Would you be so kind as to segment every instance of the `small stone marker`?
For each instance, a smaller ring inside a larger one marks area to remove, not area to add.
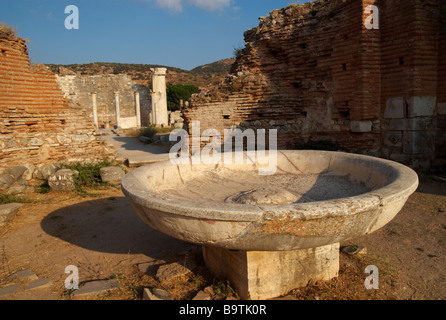
[[[103,182],[117,182],[121,181],[125,174],[125,173],[122,168],[118,167],[119,166],[115,166],[113,167],[109,167],[101,168],[100,171],[100,175]]]
[[[111,290],[116,289],[120,287],[119,282],[115,279],[112,279],[108,280],[98,280],[85,283],[80,289],[76,290],[73,294],[73,296],[94,295],[102,293]]]
[[[0,205],[0,227],[6,225],[21,208],[23,204],[15,203],[12,203],[8,204]]]
[[[48,278],[41,278],[43,279],[38,279],[33,281],[27,285],[24,289],[26,291],[36,289],[40,289],[48,287],[52,285],[52,280]]]
[[[64,169],[60,169],[62,170],[59,170],[48,178],[48,183],[52,191],[69,191],[73,190],[75,186],[73,176],[79,174],[76,170]]]

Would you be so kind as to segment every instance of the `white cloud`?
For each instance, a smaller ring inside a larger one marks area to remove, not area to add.
[[[205,10],[210,11],[220,11],[226,8],[231,6],[232,0],[155,0],[158,6],[162,8],[165,8],[175,13],[181,12],[183,10],[183,6],[188,5],[192,5]]]

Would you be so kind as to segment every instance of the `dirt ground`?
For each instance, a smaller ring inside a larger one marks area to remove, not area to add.
[[[236,297],[229,284],[214,278],[206,269],[200,256],[200,247],[174,239],[151,229],[140,220],[118,187],[92,191],[94,195],[82,198],[74,193],[27,194],[32,203],[26,203],[9,224],[0,228],[0,287],[6,287],[10,282],[7,277],[20,269],[30,269],[41,278],[49,277],[53,283],[49,288],[24,291],[22,286],[15,294],[0,298],[4,300],[57,300],[80,299],[123,300],[140,300],[145,287],[161,287],[170,291],[177,300],[192,299],[198,291],[211,287],[212,295],[217,300],[227,296]],[[434,180],[432,176],[420,176],[420,188],[409,199],[402,211],[386,226],[372,234],[354,239],[340,246],[355,245],[366,247],[361,253],[354,255],[341,253],[339,277],[330,281],[311,283],[305,288],[298,289],[279,299],[318,300],[340,299],[345,300],[405,300],[446,299],[446,183]],[[67,276],[64,269],[69,265],[78,266],[80,283],[92,280],[118,278],[121,288],[104,294],[82,298],[73,298],[65,288],[64,283]],[[145,274],[137,268],[142,263],[160,264],[192,258],[197,259],[198,267],[194,272],[171,283],[159,283],[153,274]],[[368,275],[365,270],[370,264],[379,268],[379,289],[366,289],[365,282]]]

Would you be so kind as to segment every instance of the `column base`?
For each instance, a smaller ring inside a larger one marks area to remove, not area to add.
[[[291,290],[308,285],[309,280],[329,280],[338,276],[339,266],[339,243],[321,247],[289,251],[254,251],[232,250],[217,247],[203,246],[203,256],[207,267],[218,278],[229,280],[241,299],[261,300],[274,298],[288,294]]]

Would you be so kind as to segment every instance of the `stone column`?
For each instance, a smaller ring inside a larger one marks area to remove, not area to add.
[[[119,92],[115,92],[115,97],[116,115],[116,124],[117,128],[120,128],[120,109]]]
[[[136,90],[135,93],[135,100],[136,118],[137,126],[138,128],[141,127],[141,120],[140,103],[140,94],[138,90]]]
[[[97,95],[96,93],[92,93],[92,97],[93,111],[93,119],[96,129],[100,128],[99,127],[98,122],[97,105]]]
[[[152,91],[151,95],[152,99],[153,120],[153,124],[157,125],[161,125],[168,126],[167,96],[166,91],[166,82],[165,80],[167,68],[152,68],[151,71],[153,72],[152,81]]]

